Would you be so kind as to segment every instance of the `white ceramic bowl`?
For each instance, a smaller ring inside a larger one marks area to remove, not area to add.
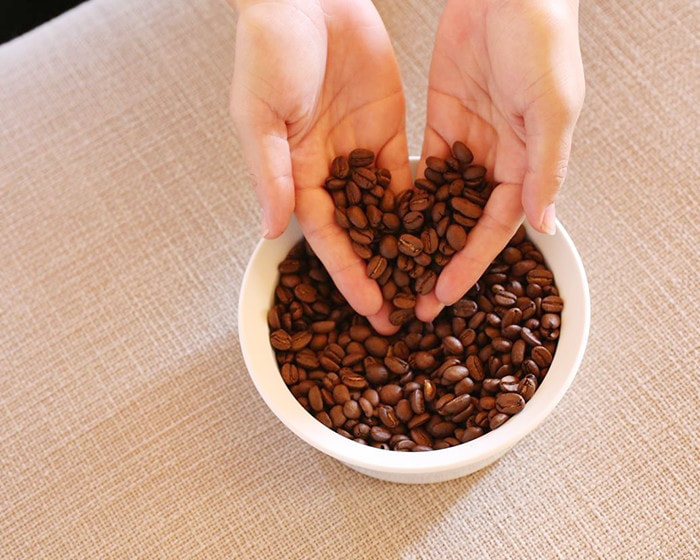
[[[302,237],[298,224],[294,220],[282,236],[274,240],[262,240],[253,253],[244,276],[240,293],[238,323],[242,352],[251,377],[261,397],[281,422],[302,440],[359,472],[377,478],[398,483],[428,483],[444,481],[466,475],[493,463],[538,426],[556,406],[574,379],[583,356],[588,336],[590,321],[590,301],[587,280],[579,254],[563,226],[557,222],[557,233],[552,236],[539,234],[526,225],[528,235],[541,251],[554,275],[559,291],[565,302],[558,347],[547,375],[523,410],[498,428],[474,440],[450,448],[417,453],[382,450],[354,442],[325,427],[299,404],[282,380],[269,339],[267,313],[273,303],[274,290],[278,280],[277,267],[294,244]]]

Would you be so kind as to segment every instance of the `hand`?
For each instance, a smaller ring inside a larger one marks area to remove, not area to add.
[[[424,321],[432,320],[444,305],[452,304],[464,295],[508,242],[525,216],[536,230],[554,234],[555,223],[554,200],[565,178],[574,126],[582,107],[585,87],[578,38],[578,2],[574,0],[528,0],[482,1],[448,0],[440,21],[430,70],[426,128],[423,147],[423,158],[428,155],[447,156],[453,141],[462,140],[472,149],[476,162],[485,165],[499,185],[492,194],[481,218],[469,235],[467,244],[442,271],[434,292],[419,299],[415,313]]]
[[[333,201],[322,186],[332,159],[357,147],[372,149],[377,155],[377,165],[390,169],[393,183],[400,189],[411,185],[405,130],[405,103],[399,71],[391,44],[383,24],[371,1],[340,2],[328,0],[241,2],[237,28],[235,67],[231,97],[231,113],[262,210],[263,236],[273,239],[283,233],[294,211],[306,238],[351,306],[359,313],[366,316],[377,330],[387,334],[397,329],[388,322],[389,309],[376,282],[367,278],[365,262],[353,252],[347,233],[335,223]]]

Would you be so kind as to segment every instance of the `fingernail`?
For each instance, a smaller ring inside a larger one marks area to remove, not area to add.
[[[554,235],[556,231],[555,212],[555,208],[554,203],[547,206],[543,214],[541,225],[542,231],[550,235]]]

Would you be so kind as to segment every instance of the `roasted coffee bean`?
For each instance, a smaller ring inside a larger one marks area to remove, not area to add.
[[[377,362],[373,362],[365,366],[365,374],[367,381],[374,385],[381,385],[387,382],[389,378],[389,372],[385,366],[381,363]]]
[[[366,261],[371,259],[374,254],[371,247],[366,244],[360,244],[354,241],[351,242],[353,251],[361,258]]]
[[[377,279],[383,275],[387,268],[387,259],[380,255],[374,255],[369,261],[367,265],[367,276],[372,279]]]
[[[485,372],[483,364],[480,358],[476,355],[472,354],[472,355],[467,356],[465,363],[469,374],[472,379],[476,381],[482,381],[485,377]]]
[[[515,367],[520,366],[525,358],[526,354],[527,347],[527,343],[521,338],[513,342],[511,349],[511,362]]]
[[[451,334],[446,334],[442,339],[442,345],[444,350],[446,354],[451,355],[460,355],[464,352],[464,347],[460,339],[455,336]]]
[[[543,298],[541,304],[541,309],[547,313],[560,314],[563,309],[563,300],[561,297],[554,295],[550,295]]]
[[[532,358],[539,367],[542,368],[548,367],[552,361],[552,356],[549,350],[543,345],[540,345],[533,348],[531,352]]]
[[[411,321],[415,316],[413,309],[396,309],[391,312],[390,311],[389,320],[392,325],[399,326],[403,325]]]
[[[271,333],[270,337],[270,341],[272,346],[275,350],[282,351],[286,351],[291,349],[292,340],[289,333],[281,329],[278,329]]]
[[[531,270],[527,273],[527,280],[531,285],[534,284],[542,287],[551,285],[553,281],[553,275],[551,271],[547,269],[540,268],[536,268]]]
[[[350,166],[355,167],[363,167],[371,165],[374,161],[376,155],[371,150],[360,148],[356,148],[349,153],[348,159]]]
[[[357,205],[351,205],[346,210],[346,216],[350,224],[354,227],[360,229],[365,229],[369,225],[367,217],[365,213],[361,207]]]
[[[469,299],[461,299],[454,304],[452,309],[453,313],[456,317],[470,318],[477,312],[479,308],[477,303],[473,300]]]
[[[512,264],[511,269],[511,273],[516,277],[520,277],[525,276],[532,270],[537,266],[537,262],[531,259],[523,259]]]
[[[399,426],[400,422],[393,407],[389,406],[380,406],[378,409],[377,415],[381,423],[388,428],[391,429],[397,428]]]
[[[398,249],[400,253],[410,257],[414,257],[421,253],[423,249],[423,245],[420,237],[407,233],[401,235],[398,240]]]
[[[495,304],[504,307],[511,307],[515,305],[517,301],[517,296],[511,292],[504,289],[495,294],[493,299]]]
[[[463,177],[466,182],[471,183],[478,183],[482,180],[486,173],[486,168],[480,165],[470,165],[463,171]]]
[[[380,401],[381,402],[388,405],[396,405],[403,395],[403,390],[401,386],[395,383],[391,383],[382,386],[378,391],[379,395]]]
[[[443,381],[448,384],[454,384],[460,381],[465,378],[469,375],[469,371],[467,367],[463,365],[459,362],[448,367],[443,371],[442,376]]]
[[[417,294],[424,295],[430,293],[434,288],[437,281],[437,275],[434,271],[429,269],[422,273],[416,280],[414,284],[414,288]]]
[[[370,355],[379,358],[384,358],[387,354],[389,346],[388,340],[384,337],[376,335],[371,335],[365,339],[364,344],[367,351]]]
[[[490,430],[494,430],[498,428],[504,424],[510,417],[510,415],[506,413],[501,413],[499,412],[487,419],[489,428]]]
[[[450,204],[453,209],[460,214],[468,218],[477,219],[482,215],[483,211],[482,207],[465,198],[457,197],[450,199]]]
[[[536,336],[529,327],[523,327],[521,330],[521,339],[525,341],[528,345],[534,347],[542,345],[540,341]]]
[[[498,412],[505,413],[509,415],[514,415],[521,411],[525,405],[525,399],[519,393],[509,392],[502,392],[497,395],[495,402],[495,407]]]
[[[411,405],[409,400],[405,398],[399,400],[396,404],[395,409],[395,413],[400,422],[406,423],[412,418],[414,413]]]
[[[370,245],[374,240],[374,233],[369,229],[349,229],[348,232],[350,237],[352,241],[361,245]]]
[[[330,172],[332,176],[338,179],[343,179],[347,178],[350,172],[350,164],[347,158],[343,156],[338,156],[332,160],[330,168]]]
[[[416,304],[416,296],[409,292],[403,292],[403,291],[396,294],[392,301],[393,305],[398,309],[413,309]]]
[[[473,155],[471,151],[465,144],[460,141],[456,141],[452,147],[452,152],[455,158],[462,164],[469,165],[473,160]]]
[[[441,158],[433,156],[428,156],[425,161],[427,168],[431,169],[438,173],[443,174],[449,169],[447,164],[445,160]]]
[[[528,374],[521,378],[518,384],[518,393],[521,394],[526,401],[530,400],[534,394],[538,386],[537,379],[534,375]]]
[[[542,329],[549,330],[558,329],[561,323],[560,320],[560,315],[556,313],[545,313],[540,320],[540,324]]]
[[[352,169],[351,176],[352,180],[356,183],[361,190],[366,191],[372,190],[376,185],[376,173],[372,170],[366,167],[358,167]]]
[[[446,234],[446,238],[451,248],[455,251],[459,251],[465,247],[467,239],[467,233],[464,227],[458,224],[451,224],[447,229]]]

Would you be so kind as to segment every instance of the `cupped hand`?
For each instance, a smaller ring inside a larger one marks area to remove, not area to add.
[[[329,0],[242,2],[237,25],[235,66],[231,96],[231,113],[262,211],[263,236],[274,239],[286,229],[292,213],[296,215],[304,235],[351,306],[359,313],[366,316],[378,331],[388,333],[396,329],[388,320],[388,308],[375,281],[367,277],[365,264],[353,251],[347,234],[335,223],[333,201],[323,187],[333,157],[347,154],[356,147],[369,148],[377,154],[377,165],[389,169],[392,174],[392,184],[406,189],[411,183],[405,132],[405,103],[399,71],[391,44],[382,21],[370,0],[342,2]]]
[[[507,243],[525,217],[536,230],[553,234],[555,226],[554,202],[565,178],[574,127],[582,106],[585,86],[578,37],[578,2],[571,0],[528,0],[482,1],[448,0],[440,21],[430,70],[426,128],[423,147],[423,158],[428,155],[447,156],[453,141],[462,140],[472,149],[476,162],[484,164],[491,174],[490,179],[497,183],[480,219],[470,233],[466,245],[443,270],[433,293],[419,299],[415,313],[423,320],[432,320],[444,305],[449,305],[460,299],[477,280]]]

